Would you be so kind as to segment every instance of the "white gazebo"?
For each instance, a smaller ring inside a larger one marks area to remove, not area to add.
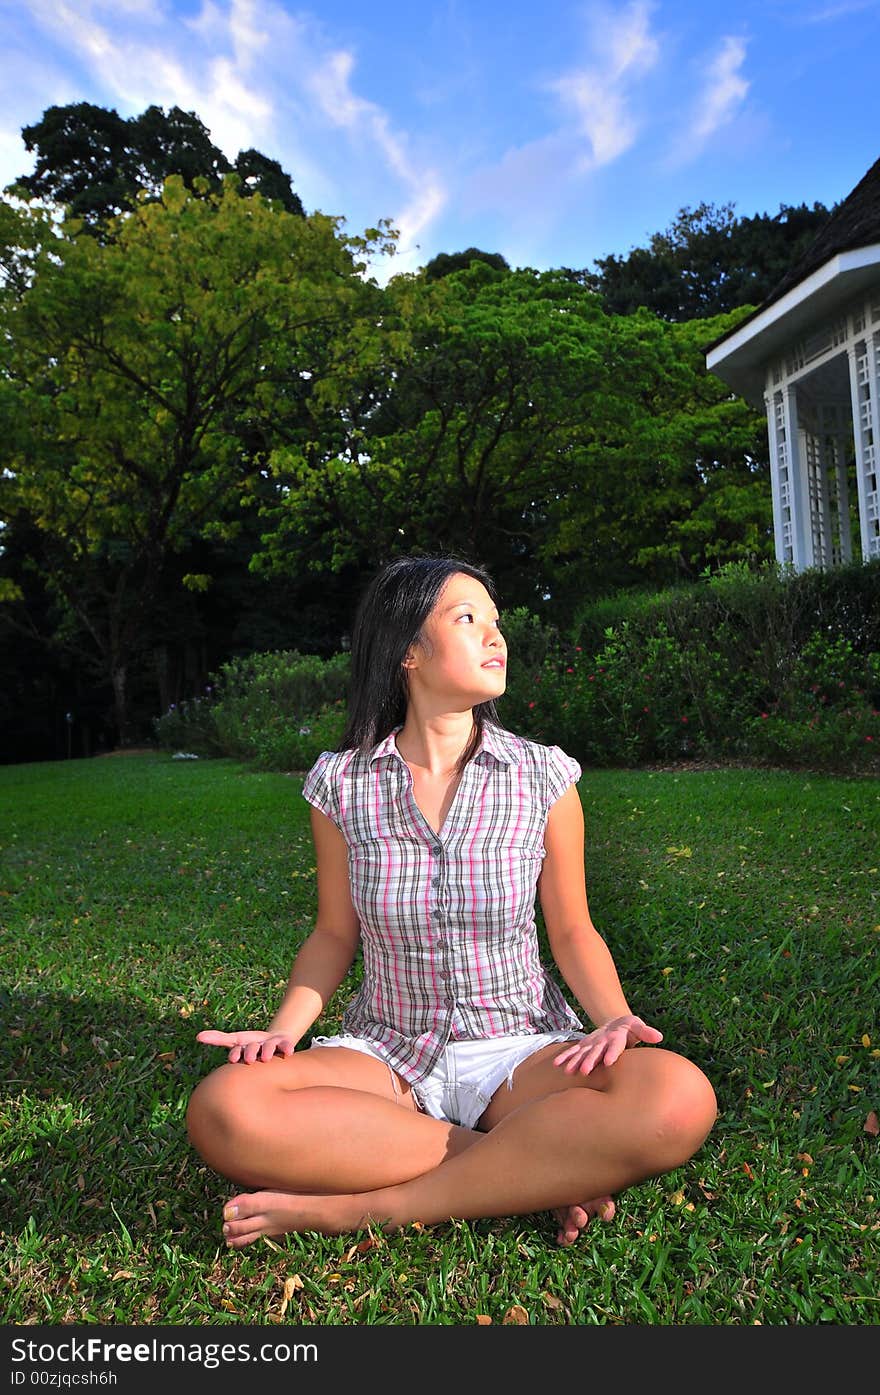
[[[768,423],[776,558],[800,571],[810,567],[827,568],[859,558],[864,562],[880,557],[880,159],[835,211],[804,255],[761,306],[740,325],[708,348],[706,367],[755,406],[765,406]],[[860,553],[853,549],[851,491],[853,477],[857,491]]]

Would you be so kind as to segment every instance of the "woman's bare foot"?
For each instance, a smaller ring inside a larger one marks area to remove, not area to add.
[[[326,1234],[337,1234],[357,1230],[365,1221],[363,1206],[356,1196],[324,1194],[316,1195],[291,1193],[279,1191],[237,1194],[225,1204],[223,1234],[229,1248],[243,1248],[262,1236],[277,1236],[296,1231],[314,1231]],[[615,1214],[615,1203],[609,1195],[594,1200],[553,1210],[553,1214],[559,1223],[558,1245],[572,1245],[594,1214],[609,1222]]]
[[[318,1195],[287,1193],[280,1190],[235,1195],[227,1202],[223,1211],[223,1232],[227,1245],[232,1248],[242,1248],[262,1236],[280,1236],[291,1231],[315,1231],[326,1234],[338,1234],[359,1228],[364,1210],[357,1205],[356,1198],[344,1195]]]
[[[591,1201],[555,1209],[552,1214],[559,1223],[559,1229],[556,1242],[563,1247],[573,1244],[592,1216],[597,1215],[607,1222],[614,1218],[616,1209],[613,1197],[606,1196]]]

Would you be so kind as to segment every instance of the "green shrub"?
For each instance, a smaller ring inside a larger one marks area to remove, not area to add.
[[[560,745],[586,765],[630,765],[687,758],[731,759],[861,772],[880,767],[880,561],[819,575],[767,565],[730,564],[692,584],[653,594],[638,591],[585,606],[566,636],[522,606],[504,615],[503,628],[510,655],[506,690],[497,707],[502,723],[526,737]],[[161,746],[201,754],[225,754],[274,770],[307,770],[322,750],[337,747],[343,734],[350,674],[348,653],[325,660],[293,650],[251,655],[225,663],[207,693],[166,713],[155,725]]]
[[[525,607],[519,607],[503,614],[502,628],[509,655],[505,693],[497,703],[501,722],[529,739],[541,739],[539,734],[547,722],[547,714],[541,703],[543,693],[542,684],[546,674],[555,672],[559,662],[559,634],[555,627],[546,625]]]
[[[293,718],[281,713],[275,713],[252,732],[249,759],[256,768],[265,770],[305,772],[310,768],[322,751],[336,748],[342,739],[347,715],[342,699],[337,699],[335,703],[325,705],[315,713]]]
[[[880,711],[866,706],[840,710],[815,711],[812,715],[787,716],[775,710],[748,719],[745,732],[746,748],[751,759],[788,767],[802,767],[840,773],[864,773],[877,767],[880,756]]]
[[[878,764],[875,711],[880,705],[880,604],[880,566],[873,563],[817,577],[768,564],[757,569],[735,562],[693,584],[653,594],[636,592],[591,603],[578,614],[569,636],[548,647],[539,671],[528,670],[528,683],[509,684],[502,711],[509,726],[536,739],[561,744],[585,763],[619,765],[690,757],[749,760],[844,770],[869,769]],[[511,675],[517,672],[516,637],[511,637]]]
[[[199,697],[171,705],[167,711],[152,722],[159,747],[164,750],[188,752],[199,755],[218,755],[224,753],[218,737],[214,721],[214,708],[209,694],[204,697]]]
[[[341,739],[350,670],[350,655],[341,653],[328,660],[289,650],[255,654],[231,660],[222,666],[204,696],[178,705],[153,723],[162,749],[188,750],[196,754],[220,754],[252,762],[264,769],[292,769],[310,765],[321,749],[329,749]],[[328,738],[308,761],[318,735]]]

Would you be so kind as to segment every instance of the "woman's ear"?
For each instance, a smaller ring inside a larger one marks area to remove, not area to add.
[[[402,667],[407,670],[416,668],[418,665],[417,644],[413,644],[408,649],[402,663]]]

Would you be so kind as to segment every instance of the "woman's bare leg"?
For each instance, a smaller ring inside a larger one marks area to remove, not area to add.
[[[196,1087],[187,1116],[192,1145],[216,1171],[241,1185],[297,1191],[327,1192],[326,1179],[331,1175],[338,1191],[370,1191],[426,1172],[478,1141],[479,1133],[419,1114],[408,1086],[398,1076],[396,1092],[388,1067],[361,1053],[341,1048],[317,1048],[267,1062],[227,1064],[218,1068]],[[610,1219],[614,1210],[610,1197],[599,1202],[561,1207],[556,1211],[559,1244],[571,1244],[594,1213]],[[332,1088],[334,1094],[322,1096],[309,1091]]]
[[[398,1076],[396,1093],[388,1066],[372,1057],[342,1047],[311,1048],[265,1062],[224,1064],[203,1080],[192,1094],[186,1122],[193,1146],[215,1171],[239,1184],[312,1192],[326,1191],[328,1176],[338,1191],[368,1191],[408,1179],[437,1166],[475,1141],[472,1131],[420,1114],[409,1087]]]
[[[701,1146],[716,1117],[716,1101],[710,1084],[696,1066],[680,1056],[658,1048],[638,1048],[627,1051],[613,1067],[597,1067],[588,1077],[570,1076],[541,1062],[525,1078],[529,1088],[509,1092],[520,1103],[511,1101],[502,1086],[486,1114],[489,1130],[450,1154],[442,1162],[410,1180],[370,1190],[330,1196],[268,1192],[235,1196],[225,1208],[227,1244],[239,1248],[261,1235],[301,1229],[340,1234],[372,1224],[392,1228],[417,1220],[425,1223],[516,1214],[569,1206],[571,1196],[608,1197],[628,1186],[681,1165]],[[554,1092],[538,1096],[534,1093],[547,1078],[553,1082]]]

